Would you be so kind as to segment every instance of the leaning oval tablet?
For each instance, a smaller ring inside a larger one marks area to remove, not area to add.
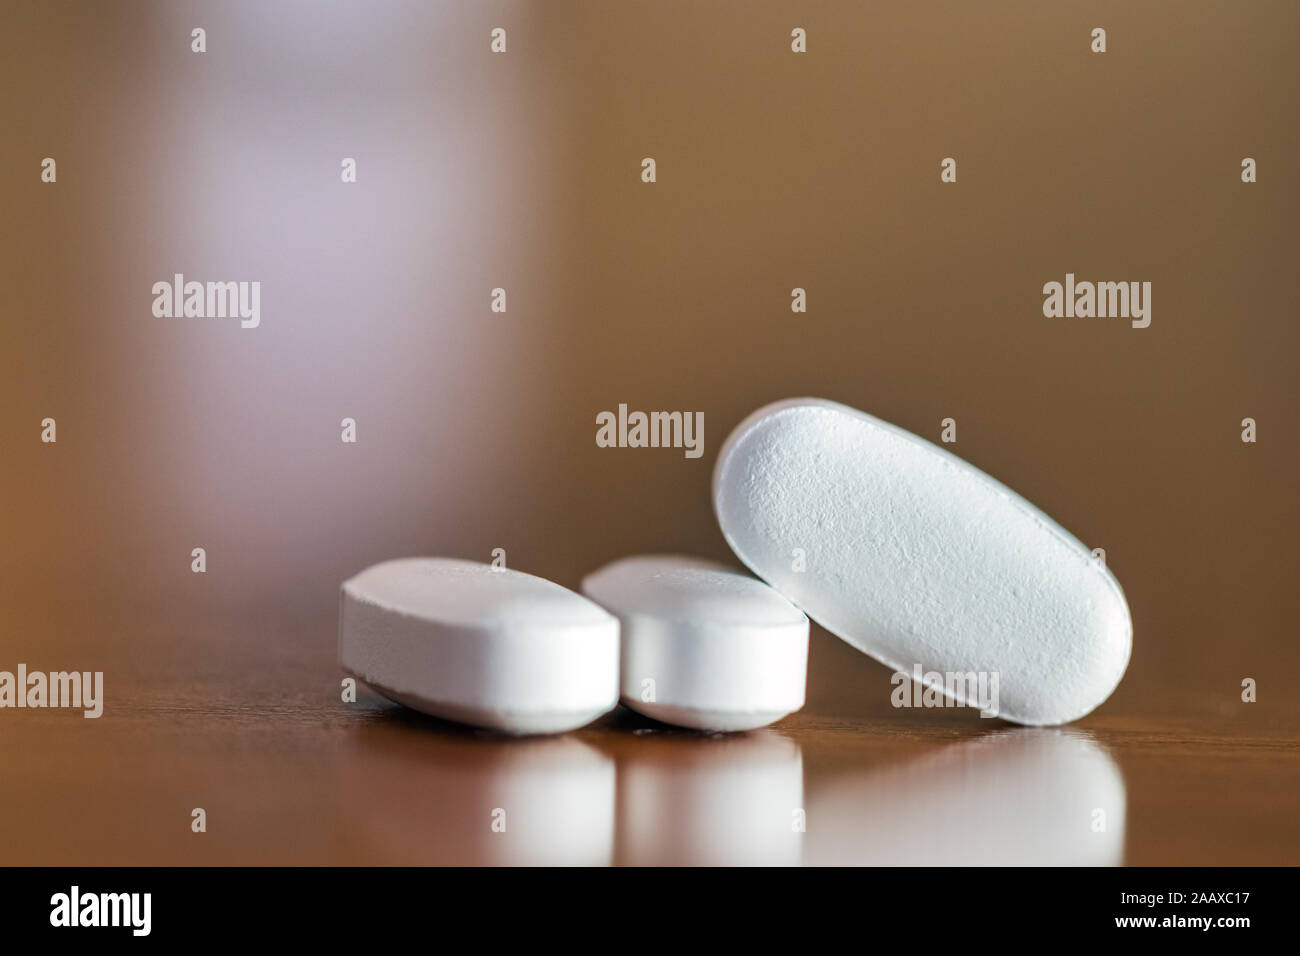
[[[899,672],[920,675],[948,697],[1023,724],[1060,724],[1086,715],[1109,696],[1126,670],[1131,644],[1131,621],[1126,600],[1114,576],[1079,542],[1031,504],[977,468],[909,432],[846,406],[818,399],[792,399],[764,407],[739,424],[721,449],[714,473],[714,505],[724,536],[742,561],[830,631]]]
[[[619,617],[622,637],[621,690],[624,704],[656,720],[713,732],[747,730],[767,725],[800,708],[804,703],[809,625],[806,615],[764,583],[726,566],[701,559],[668,555],[651,555],[619,559],[585,577],[581,591]]]
[[[341,667],[390,699],[437,717],[513,733],[553,733],[580,727],[613,707],[618,697],[618,620],[585,597],[540,577],[469,561],[441,558],[406,558],[376,564],[344,582],[341,589],[339,650]]]

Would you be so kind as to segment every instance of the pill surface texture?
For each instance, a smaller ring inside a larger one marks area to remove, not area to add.
[[[682,556],[656,555],[625,558],[605,566],[583,579],[582,592],[618,616],[622,635],[621,692],[625,705],[660,721],[708,731],[739,731],[765,726],[798,709],[804,704],[809,624],[805,614],[767,585],[749,575],[713,562]]]
[[[1113,575],[1083,545],[1034,506],[977,468],[911,433],[847,406],[818,399],[793,399],[760,408],[737,427],[721,449],[714,473],[714,507],[725,537],[739,559],[837,636],[899,672],[921,671],[945,696],[1026,725],[1059,724],[1085,716],[1109,696],[1126,670],[1131,646],[1131,621],[1124,595]],[[989,677],[978,694],[973,690],[981,673]]]
[[[613,707],[618,699],[618,620],[583,596],[540,577],[469,561],[441,558],[406,558],[376,564],[343,583],[340,598],[340,666],[390,699],[437,717],[512,733],[555,733],[582,726]]]

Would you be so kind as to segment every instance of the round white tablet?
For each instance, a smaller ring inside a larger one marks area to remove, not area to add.
[[[922,674],[946,696],[1024,724],[1061,724],[1087,714],[1108,697],[1125,672],[1131,648],[1131,617],[1121,587],[1100,560],[1041,511],[986,474],[948,452],[904,430],[844,405],[816,399],[793,399],[766,406],[740,423],[721,448],[714,473],[714,505],[723,533],[739,559],[826,628],[896,671]]]
[[[581,591],[618,616],[622,631],[621,693],[624,704],[656,720],[709,731],[749,730],[769,724],[804,706],[809,625],[806,615],[764,583],[720,564],[681,556],[638,556],[615,561],[584,578]]]
[[[440,718],[513,733],[553,733],[580,727],[614,707],[618,696],[618,620],[584,597],[543,578],[469,561],[441,558],[406,558],[376,564],[343,583],[340,600],[340,663],[344,669],[390,699]]]

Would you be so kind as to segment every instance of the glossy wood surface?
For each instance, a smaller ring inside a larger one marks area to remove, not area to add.
[[[801,863],[1294,864],[1300,861],[1300,761],[1293,707],[1266,685],[1260,703],[1184,700],[1174,688],[1123,710],[1108,705],[1077,724],[1055,729],[1020,728],[959,709],[894,709],[888,673],[817,630],[812,654],[840,680],[814,684],[808,708],[767,730],[742,735],[701,735],[657,725],[621,708],[588,728],[556,738],[506,739],[425,718],[363,690],[354,705],[341,702],[331,634],[284,634],[253,623],[219,642],[207,635],[197,656],[168,635],[134,636],[133,665],[105,676],[105,716],[93,721],[69,711],[7,710],[0,714],[0,862],[7,864],[146,864]],[[205,809],[207,832],[191,832],[191,812]]]

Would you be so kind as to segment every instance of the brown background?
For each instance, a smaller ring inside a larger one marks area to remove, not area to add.
[[[1295,862],[1297,611],[1297,263],[1300,10],[1293,3],[905,4],[600,3],[315,5],[7,3],[0,43],[0,277],[4,290],[0,336],[0,668],[104,670],[106,717],[0,711],[0,742],[8,767],[0,862],[154,862],[187,857],[188,811],[222,782],[275,773],[305,720],[346,733],[334,653],[338,582],[375,560],[413,553],[486,559],[501,546],[511,566],[576,586],[584,572],[625,553],[675,551],[727,558],[708,500],[711,464],[727,431],[757,405],[795,395],[832,397],[937,440],[942,417],[958,421],[956,452],[1037,503],[1091,547],[1102,547],[1131,604],[1136,635],[1130,672],[1109,703],[1079,726],[1117,753],[1130,793],[1130,862]],[[906,727],[920,739],[987,732],[976,718],[892,713],[887,670],[815,630],[803,751],[829,746],[812,717],[874,720],[872,734]],[[261,328],[220,320],[153,318],[151,285],[179,271],[194,279],[262,282]],[[618,407],[704,411],[705,454],[595,447],[595,413]],[[1152,282],[1152,323],[1043,317],[1041,287],[1069,271],[1081,279]],[[266,800],[237,789],[249,846],[209,841],[214,861],[337,861],[370,856],[257,838],[284,787],[266,782]],[[1184,754],[1182,794],[1203,787],[1187,826],[1155,838],[1150,827],[1182,804],[1154,755]],[[94,792],[130,838],[57,833]],[[402,740],[420,732],[368,697],[362,704]],[[1199,778],[1197,740],[1228,763]],[[1224,828],[1197,844],[1192,821],[1210,816]],[[488,53],[490,27],[509,30],[509,53]],[[339,183],[341,157],[358,159],[359,183]],[[359,444],[339,442],[341,418],[358,420]],[[808,29],[808,54],[789,52],[792,27]],[[957,158],[958,183],[939,183],[939,161]],[[1108,53],[1088,51],[1093,26],[1108,29]],[[488,311],[494,286],[508,289],[509,313]],[[808,289],[808,314],[790,313],[792,287]],[[38,441],[43,417],[58,419],[58,444]],[[207,29],[208,53],[189,52],[191,27]],[[207,548],[208,573],[190,573],[190,549]],[[1240,182],[1242,157],[1259,161],[1259,183]],[[1239,702],[1245,676],[1259,680],[1259,703]],[[42,157],[58,160],[58,184],[40,182]],[[640,182],[641,157],[657,159],[658,183]],[[1239,441],[1245,416],[1258,421],[1258,444]],[[178,845],[154,822],[177,812]],[[314,782],[328,791],[347,759]]]

